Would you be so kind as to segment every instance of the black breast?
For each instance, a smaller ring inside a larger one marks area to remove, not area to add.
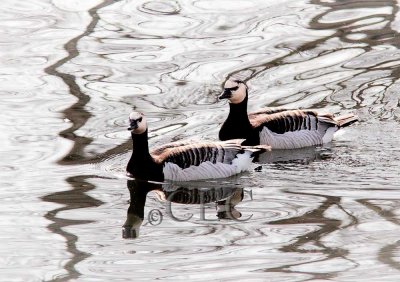
[[[247,104],[248,98],[247,96],[241,103],[237,104],[229,104],[230,108],[229,114],[226,120],[223,124],[219,132],[219,140],[224,141],[234,139],[246,139],[246,143],[244,145],[259,145],[259,135],[256,129],[253,128],[249,120],[247,113]]]
[[[164,177],[161,164],[158,164],[151,160],[152,161],[146,160],[131,160],[128,164],[127,169],[128,174],[129,172],[129,176],[136,178],[134,179],[147,180],[160,182],[164,182]]]
[[[145,180],[160,181],[160,182],[164,181],[164,177],[162,168],[162,164],[156,163],[149,153],[148,145],[147,130],[145,133],[136,135],[132,133],[132,139],[133,145],[132,154],[126,169],[130,176],[138,179]]]

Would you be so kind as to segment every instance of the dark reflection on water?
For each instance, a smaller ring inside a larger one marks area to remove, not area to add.
[[[64,131],[60,132],[60,136],[74,142],[74,146],[71,150],[60,162],[60,164],[67,164],[81,162],[84,160],[84,154],[83,150],[85,146],[91,143],[92,139],[85,136],[80,136],[75,132],[83,126],[92,115],[86,108],[87,105],[90,100],[90,96],[84,93],[84,92],[78,84],[74,75],[60,71],[59,68],[67,62],[72,61],[75,57],[79,56],[78,44],[81,39],[91,34],[96,27],[100,19],[98,11],[103,8],[118,2],[120,0],[106,0],[88,10],[91,20],[83,33],[76,37],[71,39],[64,45],[64,48],[67,52],[69,54],[65,57],[44,69],[47,74],[56,76],[62,79],[64,83],[68,86],[70,94],[76,97],[78,101],[63,111],[64,118],[72,122],[72,126]]]
[[[297,237],[294,241],[287,245],[280,247],[281,251],[290,253],[295,252],[306,254],[309,253],[319,253],[323,254],[323,257],[314,261],[318,263],[325,262],[335,259],[340,258],[347,260],[356,267],[356,263],[347,257],[349,251],[344,248],[338,248],[327,246],[322,239],[339,228],[347,228],[355,225],[358,223],[357,219],[346,211],[340,204],[341,198],[339,197],[293,192],[286,192],[298,195],[307,195],[320,197],[325,199],[319,207],[300,216],[269,222],[273,225],[282,225],[314,224],[318,226],[317,230],[309,232]],[[324,215],[328,209],[334,207],[336,207],[345,212],[351,220],[345,225],[340,220],[329,218]],[[291,267],[310,263],[310,262],[289,264],[291,265],[283,265],[279,267],[266,269],[263,271],[284,272],[291,273],[296,271],[291,269]],[[335,270],[331,272],[329,271],[320,274],[313,272],[307,273],[312,276],[312,279],[334,279],[336,276],[336,272],[340,271]],[[301,271],[301,273],[305,273],[305,271]]]
[[[69,281],[78,278],[80,274],[75,267],[78,263],[84,260],[90,256],[90,254],[79,250],[77,246],[78,236],[72,233],[65,231],[66,228],[73,225],[83,225],[91,223],[93,221],[81,219],[66,219],[58,216],[59,213],[70,210],[97,207],[104,203],[86,194],[88,191],[95,189],[94,185],[90,184],[87,180],[91,178],[96,178],[99,176],[93,175],[84,175],[82,176],[71,177],[66,180],[70,185],[74,189],[65,191],[53,193],[42,197],[42,201],[60,204],[63,206],[62,207],[49,211],[44,217],[52,222],[54,222],[47,227],[51,232],[58,234],[65,238],[67,251],[73,256],[64,266],[64,268],[67,272],[67,274],[61,277],[57,277],[56,281]]]
[[[400,240],[397,240],[397,242],[383,246],[378,252],[378,260],[383,263],[388,265],[391,268],[398,270],[400,270],[400,262],[395,258],[398,258],[398,254],[395,252],[398,252],[400,245]],[[363,199],[359,199],[358,202],[370,209],[380,216],[385,220],[390,222],[396,225],[400,225],[400,221],[398,218],[397,214],[392,211],[387,209],[387,205],[385,210],[378,205],[373,203],[369,200]],[[398,199],[393,202],[396,206],[399,200]]]
[[[329,37],[338,37],[342,42],[355,43],[367,43],[366,50],[371,50],[371,48],[377,45],[388,44],[399,47],[398,32],[391,27],[396,18],[398,10],[397,1],[357,1],[329,2],[314,0],[312,3],[329,9],[325,12],[313,18],[310,22],[310,27],[314,29],[333,29],[337,31]],[[350,17],[341,19],[335,19],[333,14],[346,10],[350,15]],[[376,12],[367,15],[359,14],[357,9],[377,9]],[[389,8],[392,10],[388,13],[382,13],[378,8]],[[384,23],[377,29],[373,27],[378,23]],[[331,21],[323,19],[332,15]],[[357,38],[352,37],[357,34]]]
[[[330,31],[329,35],[301,45],[291,46],[280,45],[279,48],[286,48],[291,51],[284,56],[242,69],[231,72],[231,76],[242,76],[246,82],[253,79],[261,79],[281,66],[295,64],[302,61],[312,60],[319,57],[326,57],[329,61],[329,54],[333,54],[341,50],[364,50],[348,63],[342,64],[346,70],[354,70],[355,74],[336,82],[338,86],[332,86],[329,78],[324,85],[328,90],[336,92],[331,98],[333,102],[342,104],[342,107],[349,108],[345,103],[347,98],[343,96],[344,92],[346,96],[351,92],[351,99],[356,103],[351,108],[358,109],[369,105],[369,113],[374,116],[387,119],[393,117],[398,118],[397,110],[398,98],[392,97],[398,89],[395,83],[400,77],[398,62],[399,33],[392,28],[398,12],[397,1],[310,1],[314,4],[329,9],[311,19],[309,23],[309,29]],[[315,78],[318,74],[319,66],[311,71],[297,75],[294,79],[304,80],[308,78]],[[368,16],[358,10],[363,9],[381,9],[383,8],[390,9],[390,13],[370,12]],[[396,49],[385,48],[385,56],[381,56],[373,48],[382,45],[393,45]],[[314,108],[322,108],[328,105],[328,101],[318,101],[307,106]],[[283,98],[278,98],[268,106],[281,106],[287,103],[279,101]],[[326,68],[320,72],[320,76],[326,76]],[[352,45],[347,46],[339,46],[337,40],[339,39],[341,45],[347,43]],[[374,95],[374,104],[370,106],[371,100],[370,95]],[[314,93],[305,92],[304,96]],[[374,88],[379,92],[377,97]],[[287,82],[282,82],[291,84],[291,79]],[[324,20],[330,16],[330,20]],[[298,92],[297,96],[303,94]],[[395,99],[394,103],[389,101]]]
[[[257,161],[261,164],[271,163],[278,167],[281,164],[291,164],[295,166],[298,164],[310,164],[314,161],[326,160],[332,157],[332,150],[327,146],[322,147],[311,147],[289,150],[272,150],[261,155]]]
[[[79,56],[78,44],[81,39],[91,34],[94,30],[99,21],[98,9],[99,10],[116,2],[119,0],[106,0],[88,10],[91,20],[83,33],[65,43],[64,48],[69,54],[43,70],[48,74],[56,76],[61,78],[68,87],[70,94],[78,98],[78,101],[63,111],[64,118],[72,122],[72,127],[60,132],[60,136],[74,142],[74,146],[71,150],[59,163],[63,165],[78,162],[84,159],[83,147],[91,143],[92,139],[85,136],[80,136],[74,132],[81,128],[92,115],[86,108],[87,105],[90,100],[90,96],[84,93],[76,81],[76,76],[58,70],[61,66]],[[43,201],[61,204],[64,206],[48,212],[44,217],[54,222],[47,227],[54,233],[58,234],[65,238],[67,250],[73,257],[63,266],[68,273],[61,277],[57,277],[56,281],[67,281],[78,278],[81,274],[75,269],[76,264],[86,259],[91,254],[78,250],[77,245],[78,238],[75,234],[65,231],[65,228],[72,225],[87,224],[93,222],[86,220],[71,220],[57,217],[58,212],[75,209],[80,209],[100,206],[102,202],[87,195],[86,192],[95,188],[93,184],[88,183],[86,179],[98,176],[75,176],[65,179],[74,189],[66,191],[54,193],[42,197]]]
[[[138,237],[140,232],[140,228],[145,217],[144,212],[147,194],[150,192],[156,192],[161,199],[166,202],[167,210],[165,216],[169,216],[175,221],[189,221],[194,215],[179,217],[175,215],[172,207],[172,203],[191,205],[197,205],[201,206],[200,212],[202,219],[205,219],[204,209],[204,205],[211,203],[215,203],[216,207],[216,214],[219,219],[226,219],[239,220],[242,214],[234,207],[244,199],[244,192],[242,188],[234,187],[232,185],[224,184],[211,185],[211,183],[196,183],[188,183],[179,185],[175,184],[158,184],[137,180],[128,180],[127,185],[130,195],[130,202],[127,214],[127,219],[123,226],[123,238],[129,238],[134,239]],[[158,209],[153,209],[147,216],[148,222],[152,225],[157,225],[161,224],[164,216],[162,212]],[[245,219],[251,219],[251,216]]]

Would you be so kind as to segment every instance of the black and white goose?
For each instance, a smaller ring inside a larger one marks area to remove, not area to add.
[[[195,142],[191,141],[170,143],[154,149],[150,153],[148,145],[148,130],[146,120],[143,114],[136,112],[132,112],[129,117],[131,136],[133,144],[133,149],[132,154],[127,166],[127,175],[136,179],[148,180],[161,182],[165,180],[180,181],[186,181],[215,178],[222,178],[231,176],[250,169],[253,158],[271,148],[268,146],[259,146],[253,147],[240,145],[245,139],[213,142]]]
[[[331,142],[336,131],[357,121],[358,117],[352,114],[335,117],[331,114],[320,114],[311,110],[307,110],[276,108],[265,108],[253,113],[247,114],[248,92],[247,85],[243,82],[239,80],[227,80],[224,86],[224,91],[219,97],[219,99],[228,99],[230,108],[229,115],[219,131],[219,140],[227,140],[241,138],[247,139],[243,144],[248,145],[255,145],[262,144],[269,145],[274,149],[292,149],[325,144]]]

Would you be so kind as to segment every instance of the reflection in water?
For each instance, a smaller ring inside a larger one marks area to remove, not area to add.
[[[70,281],[71,279],[75,279],[81,275],[75,268],[76,264],[90,256],[90,254],[80,251],[77,246],[78,237],[74,234],[64,230],[71,225],[82,225],[91,223],[93,221],[80,219],[66,219],[58,216],[58,214],[68,210],[81,209],[100,206],[104,203],[88,195],[87,192],[95,188],[95,186],[86,181],[87,179],[99,177],[94,175],[88,175],[86,176],[80,176],[68,178],[66,181],[70,184],[73,189],[66,191],[53,193],[42,197],[42,201],[60,204],[63,206],[62,207],[49,211],[45,216],[45,218],[53,222],[47,227],[53,233],[58,234],[65,238],[67,251],[72,255],[71,259],[63,266],[67,273],[64,277],[58,277],[57,281]]]
[[[329,159],[332,155],[331,149],[327,146],[322,147],[309,147],[297,149],[287,150],[272,150],[263,154],[259,156],[258,162],[263,164],[268,163],[280,164],[284,163],[293,164],[309,164],[314,161]]]
[[[397,253],[400,247],[400,239],[395,242],[384,246],[378,251],[378,260],[383,263],[387,265],[391,268],[398,270],[400,270],[400,261],[396,260],[398,257]],[[370,209],[380,216],[385,220],[394,224],[398,226],[400,225],[400,221],[398,218],[397,214],[388,209],[384,209],[378,205],[370,202],[371,201],[363,199],[359,199],[358,202]],[[394,204],[395,206],[399,204],[395,200]]]
[[[130,202],[129,207],[127,213],[127,218],[123,226],[122,235],[123,238],[137,238],[139,235],[139,231],[141,226],[144,219],[144,212],[146,200],[146,197],[149,191],[156,189],[158,185],[151,183],[143,181],[140,186],[140,181],[131,180],[127,180],[127,186],[129,190],[130,196]]]
[[[395,82],[399,79],[400,75],[398,64],[399,56],[397,49],[400,47],[399,34],[393,27],[398,25],[395,20],[398,10],[397,1],[323,1],[315,0],[311,3],[328,9],[312,18],[309,23],[309,28],[318,31],[324,30],[329,32],[329,35],[299,45],[291,46],[292,42],[278,46],[291,51],[283,56],[231,72],[228,76],[240,76],[244,81],[257,80],[270,86],[269,93],[274,90],[275,83],[279,83],[279,88],[291,87],[295,92],[288,89],[287,93],[267,105],[271,106],[300,106],[306,101],[306,107],[325,108],[330,103],[338,104],[343,108],[361,109],[366,107],[369,114],[376,117],[386,119],[394,117],[398,119],[398,99],[396,95],[399,89]],[[303,91],[297,82],[308,81],[309,86]],[[298,68],[305,71],[296,74],[292,72],[289,68]],[[316,96],[314,103],[310,96]],[[385,56],[378,55],[384,50]],[[298,97],[295,102],[292,97]],[[344,69],[339,71],[338,66]],[[312,64],[318,64],[317,68]],[[321,100],[320,94],[324,94]]]
[[[79,56],[79,52],[77,46],[80,40],[93,32],[99,21],[98,10],[117,2],[119,0],[106,0],[101,3],[88,10],[91,20],[83,33],[64,44],[64,48],[68,54],[67,56],[44,69],[47,74],[56,76],[62,79],[64,83],[69,87],[70,94],[78,98],[78,101],[63,112],[64,118],[72,122],[72,127],[60,132],[60,136],[69,140],[73,141],[73,147],[69,153],[58,163],[62,164],[68,164],[84,159],[83,147],[91,143],[92,139],[85,136],[80,136],[76,133],[87,121],[93,115],[85,108],[90,100],[90,96],[84,93],[79,86],[74,75],[63,72],[59,70],[61,66]],[[69,281],[80,276],[80,273],[75,269],[76,264],[90,256],[90,254],[80,251],[76,245],[79,237],[69,232],[65,231],[65,228],[72,225],[87,224],[91,222],[86,220],[69,220],[57,217],[57,213],[67,210],[78,209],[98,206],[103,203],[87,195],[86,192],[94,188],[94,186],[84,181],[89,178],[98,176],[74,176],[65,180],[75,189],[67,191],[55,193],[42,197],[43,201],[58,203],[63,204],[63,207],[48,212],[45,217],[53,222],[48,228],[54,233],[63,236],[66,240],[67,251],[72,254],[72,258],[63,266],[67,273],[64,277],[57,279],[57,281]]]
[[[287,245],[280,247],[280,251],[290,253],[295,252],[304,254],[309,253],[320,253],[324,255],[310,262],[299,262],[274,268],[265,269],[265,271],[292,273],[299,272],[311,275],[313,279],[334,279],[336,276],[336,272],[340,272],[341,270],[328,271],[321,274],[312,271],[313,266],[309,268],[311,272],[298,267],[304,265],[311,264],[311,265],[338,259],[343,259],[349,261],[355,268],[357,264],[346,256],[350,253],[344,248],[337,248],[331,247],[325,243],[323,239],[331,233],[336,231],[340,228],[348,228],[358,224],[357,219],[346,211],[340,204],[341,198],[337,197],[296,192],[286,192],[291,194],[317,196],[325,199],[319,207],[302,215],[285,219],[269,222],[273,225],[287,225],[310,224],[317,225],[317,230],[309,232],[297,237],[294,241]],[[345,226],[341,220],[333,219],[326,216],[326,212],[333,208],[338,208],[346,213],[350,220]],[[296,266],[300,270],[296,270]]]
[[[60,164],[70,164],[84,160],[84,147],[91,143],[92,139],[85,136],[80,136],[75,132],[83,126],[92,115],[86,108],[87,105],[91,97],[83,92],[76,81],[76,76],[60,71],[59,68],[67,62],[69,62],[79,55],[79,52],[77,46],[81,39],[90,35],[94,30],[100,19],[98,11],[103,8],[118,2],[120,0],[106,0],[88,10],[91,20],[83,33],[65,43],[64,48],[68,53],[68,55],[55,63],[49,66],[44,70],[47,74],[56,76],[62,79],[69,88],[70,94],[76,97],[78,101],[62,112],[64,113],[64,118],[72,122],[72,127],[60,132],[60,136],[72,141],[74,145],[70,152],[63,158]]]
[[[192,215],[188,217],[176,217],[172,209],[172,203],[176,203],[190,205],[199,205],[203,207],[202,211],[204,212],[204,205],[210,203],[215,202],[217,207],[217,217],[220,219],[232,219],[237,220],[243,215],[234,207],[242,201],[244,197],[243,188],[230,187],[227,183],[224,188],[215,186],[208,183],[198,183],[197,187],[195,182],[191,183],[187,183],[183,186],[177,185],[171,183],[165,184],[158,184],[150,182],[137,180],[127,180],[127,185],[130,195],[130,202],[127,214],[127,219],[123,226],[122,234],[123,238],[137,238],[139,235],[139,231],[145,217],[144,212],[147,194],[152,191],[156,193],[160,200],[166,201],[167,209],[167,215],[176,221],[186,221],[191,219]],[[158,209],[154,209],[148,214],[149,223],[153,225],[161,224],[163,215]],[[156,218],[151,217],[156,215]],[[204,220],[204,213],[202,217]]]
[[[323,1],[314,0],[313,3],[330,9],[310,20],[310,28],[319,30],[328,29],[336,31],[329,38],[338,38],[342,42],[354,45],[360,48],[364,49],[364,53],[348,63],[344,64],[345,68],[357,70],[357,74],[351,79],[356,81],[357,85],[347,79],[340,84],[348,91],[352,93],[352,98],[356,103],[355,108],[369,106],[369,112],[374,116],[385,119],[392,118],[397,110],[397,102],[393,104],[394,101],[398,101],[397,97],[392,96],[398,89],[394,83],[399,79],[400,75],[398,64],[394,63],[399,59],[397,50],[400,46],[399,33],[392,27],[396,27],[396,16],[398,12],[398,2],[392,0],[359,2],[337,3],[327,3]],[[377,56],[376,51],[382,48],[386,49],[385,56]],[[342,93],[337,96],[335,100],[343,98]],[[343,14],[342,18],[336,17]],[[390,48],[390,45],[397,48]],[[376,46],[381,46],[376,50]],[[336,21],[332,21],[335,17]]]

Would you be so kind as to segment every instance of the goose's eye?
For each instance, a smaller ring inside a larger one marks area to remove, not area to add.
[[[235,86],[237,87],[227,88],[225,89],[229,91],[234,91],[238,90],[239,86]]]
[[[141,117],[136,120],[137,122],[141,122],[143,118],[144,117]]]

